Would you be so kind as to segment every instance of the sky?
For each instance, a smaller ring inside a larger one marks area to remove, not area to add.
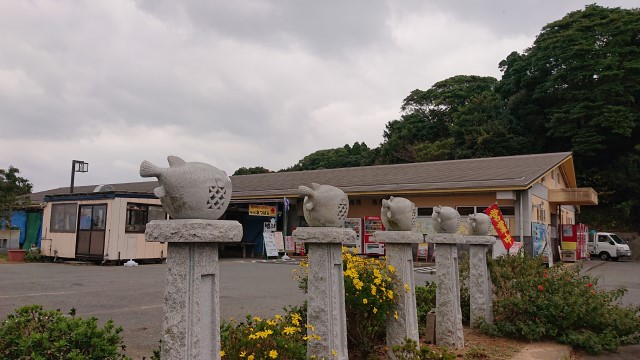
[[[275,171],[291,166],[314,151],[363,142],[372,148],[379,146],[386,123],[399,118],[401,101],[414,89],[427,89],[435,83],[456,75],[502,76],[497,64],[513,51],[521,52],[530,47],[543,26],[593,2],[606,7],[640,7],[638,0],[521,0],[362,1],[242,0],[98,0],[22,1],[0,0],[0,170],[14,165],[34,186],[34,192],[69,186],[72,160],[89,162],[89,172],[75,175],[75,185],[108,184],[149,180],[139,177],[139,165],[144,159],[164,168],[168,154],[179,156],[185,160],[210,163],[231,175],[237,168],[259,166]]]

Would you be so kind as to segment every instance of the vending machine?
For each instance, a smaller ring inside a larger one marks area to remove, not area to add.
[[[587,259],[589,256],[587,243],[589,230],[585,224],[563,224],[562,229],[561,236],[563,260],[567,259],[568,260],[572,258],[576,260]]]
[[[385,250],[384,243],[377,243],[373,241],[373,234],[377,231],[384,231],[384,227],[381,220],[379,216],[365,216],[362,220],[362,226],[363,230],[362,233],[362,253],[368,255],[385,255]]]
[[[349,228],[354,230],[356,234],[355,242],[351,243],[343,243],[343,245],[350,248],[354,248],[357,254],[362,254],[362,235],[361,237],[362,229],[362,218],[346,218],[344,226],[345,228]]]

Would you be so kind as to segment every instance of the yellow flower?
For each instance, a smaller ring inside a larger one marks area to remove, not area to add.
[[[332,349],[332,354],[335,358],[337,355],[337,353],[335,349]]]
[[[373,313],[376,314],[378,310],[378,309],[374,307],[373,309]]]
[[[387,294],[389,298],[389,299],[393,299],[394,295],[393,291],[392,290],[388,290]]]
[[[296,332],[296,329],[297,328],[288,326],[283,329],[283,333],[287,335],[290,335]]]
[[[377,288],[373,285],[371,285],[371,295],[376,295],[376,292]]]
[[[321,337],[320,336],[316,334],[312,334],[311,337],[313,339],[317,340],[321,340]]]
[[[225,351],[220,351],[220,357],[224,357],[225,355]]]
[[[394,316],[395,319],[398,319],[399,317],[397,311],[395,311],[393,316]]]
[[[253,319],[257,321],[261,322],[262,320],[260,317],[256,316],[254,316]]]
[[[408,293],[411,291],[410,287],[408,283],[405,283],[404,286],[405,291]]]
[[[388,265],[387,269],[388,267],[388,269],[391,273],[395,273],[395,267],[394,269],[393,265]]]
[[[240,357],[245,357],[246,355],[246,351],[244,351],[240,353]]]
[[[363,304],[367,304],[368,302],[369,301],[365,298],[362,300]]]
[[[276,359],[278,355],[277,351],[275,350],[271,350],[269,353],[269,357],[273,358],[271,359]]]
[[[249,355],[247,358],[247,360],[254,360],[254,355]]]
[[[267,324],[271,326],[275,326],[276,324],[277,323],[273,320],[267,320]]]
[[[314,326],[310,324],[306,324],[305,326],[307,329],[311,329],[311,331],[315,331],[315,327]]]
[[[256,339],[259,337],[255,334],[250,334],[249,337],[249,339],[254,340],[252,339]]]

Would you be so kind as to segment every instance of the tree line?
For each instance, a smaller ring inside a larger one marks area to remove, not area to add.
[[[415,89],[402,101],[400,117],[386,124],[381,145],[370,149],[364,142],[337,148],[320,150],[306,156],[294,165],[279,171],[294,171],[375,165],[502,156],[567,151],[573,152],[579,186],[593,187],[599,194],[600,207],[582,207],[579,220],[602,229],[629,230],[639,228],[640,212],[640,9],[607,8],[596,5],[589,5],[544,26],[531,47],[521,53],[514,51],[499,63],[502,79],[472,75],[458,75],[435,83],[427,90]],[[261,167],[238,169],[244,174],[270,171]]]

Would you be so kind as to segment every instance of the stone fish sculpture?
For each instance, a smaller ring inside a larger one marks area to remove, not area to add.
[[[490,229],[491,221],[489,216],[483,213],[475,213],[469,215],[467,220],[469,227],[469,235],[488,235]]]
[[[434,230],[438,233],[456,233],[458,229],[460,222],[460,216],[458,212],[451,207],[442,206],[434,207],[432,215],[433,222],[432,223]]]
[[[303,210],[305,219],[309,226],[314,227],[339,227],[343,226],[349,209],[349,203],[347,195],[341,190],[335,187],[328,185],[321,185],[316,183],[312,183],[311,188],[304,186],[299,186],[298,190],[300,195],[304,195]]]
[[[164,209],[173,219],[198,219],[217,220],[224,212],[228,206],[232,191],[231,181],[225,172],[209,164],[198,162],[187,162],[176,156],[168,156],[169,168],[161,168],[145,160],[140,164],[140,177],[157,177],[160,186],[154,189],[154,193],[160,200]]]
[[[382,199],[381,218],[382,222],[386,230],[391,231],[411,231],[415,226],[417,213],[415,204],[406,198],[390,196],[389,200]]]

